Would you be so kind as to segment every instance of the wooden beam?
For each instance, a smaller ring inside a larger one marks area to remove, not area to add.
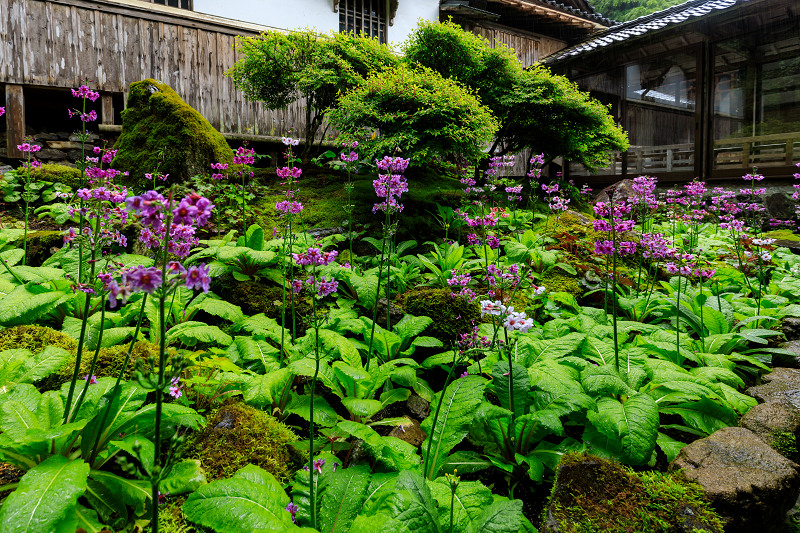
[[[103,94],[101,97],[101,124],[114,124],[114,113],[112,95],[110,94]]]
[[[5,115],[6,119],[7,135],[7,157],[12,158],[19,158],[23,157],[22,152],[17,149],[17,145],[23,144],[25,136],[25,110],[23,90],[22,85],[12,84],[6,84],[5,88],[6,96],[6,111]]]

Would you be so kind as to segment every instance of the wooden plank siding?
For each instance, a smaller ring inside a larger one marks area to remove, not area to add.
[[[238,57],[235,47],[237,35],[253,36],[271,28],[210,16],[136,0],[0,0],[0,84],[73,88],[88,80],[88,85],[106,95],[123,93],[126,98],[128,84],[147,78],[155,78],[169,85],[190,105],[196,109],[219,130],[227,133],[281,136],[289,129],[302,130],[305,116],[302,102],[297,102],[284,110],[268,111],[259,102],[247,102],[225,74]]]
[[[549,37],[521,30],[517,30],[489,22],[482,22],[469,25],[462,24],[468,30],[488,40],[492,47],[502,44],[514,50],[525,68],[530,66],[556,51],[566,47],[566,42]]]

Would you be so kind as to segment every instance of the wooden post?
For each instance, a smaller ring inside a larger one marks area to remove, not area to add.
[[[114,113],[112,95],[110,94],[102,94],[101,99],[101,124],[114,124]]]
[[[17,149],[17,145],[23,144],[25,136],[25,110],[23,90],[22,86],[17,84],[6,84],[5,88],[6,94],[6,114],[5,112],[7,131],[7,157],[12,158],[19,158],[23,157],[22,152]]]
[[[795,139],[791,138],[786,140],[785,151],[785,165],[792,165],[794,161],[793,151]]]

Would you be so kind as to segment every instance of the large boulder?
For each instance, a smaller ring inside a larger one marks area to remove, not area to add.
[[[633,531],[642,532],[654,531],[653,523],[663,527],[657,531],[668,531],[674,533],[722,533],[722,525],[720,519],[707,502],[700,487],[687,481],[680,473],[674,472],[665,474],[656,472],[638,474],[619,464],[589,455],[576,454],[564,456],[559,465],[555,483],[540,531],[550,533],[574,533],[588,531],[612,533]]]
[[[143,174],[159,172],[170,175],[166,183],[180,183],[192,176],[200,174],[210,174],[210,164],[215,162],[232,163],[233,152],[221,134],[199,113],[190,106],[169,86],[152,78],[130,84],[127,107],[122,113],[122,132],[115,144],[118,153],[114,163],[115,168],[129,172],[128,182],[143,187],[148,186]]]
[[[740,420],[739,425],[751,431],[757,435],[774,449],[792,461],[797,461],[800,457],[798,456],[797,443],[800,436],[800,412],[783,403],[775,402],[770,402],[757,405],[749,410]]]
[[[706,438],[697,440],[685,446],[670,466],[672,470],[681,468],[686,478],[701,485],[710,499],[712,505],[725,521],[725,530],[740,533],[766,533],[782,531],[786,512],[792,508],[800,492],[800,466],[782,456],[750,430],[739,427],[729,427],[720,430]]]
[[[795,341],[800,340],[800,318],[796,317],[785,317],[781,322],[781,329],[787,341]],[[800,355],[800,351],[798,351],[798,355]]]
[[[800,411],[800,369],[784,368],[776,368],[771,372],[761,377],[762,384],[747,389],[746,393],[757,400],[761,403],[774,402],[781,402],[799,411]]]

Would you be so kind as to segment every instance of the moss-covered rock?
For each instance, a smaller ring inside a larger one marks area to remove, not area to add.
[[[0,331],[0,351],[11,349],[27,349],[34,353],[38,353],[46,347],[51,346],[62,348],[68,351],[74,352],[77,347],[77,342],[72,337],[48,327],[31,325],[20,325]]]
[[[115,145],[119,151],[114,163],[117,169],[130,171],[129,183],[145,185],[144,174],[159,171],[170,176],[167,183],[181,182],[194,175],[210,173],[210,163],[219,162],[232,163],[233,152],[223,137],[203,116],[182,100],[176,92],[164,83],[151,79],[130,84],[127,108],[122,113],[123,130]]]
[[[446,343],[454,341],[458,335],[471,331],[472,327],[480,321],[480,305],[476,302],[470,302],[461,297],[454,297],[449,289],[427,288],[429,289],[416,289],[408,292],[401,296],[400,301],[403,308],[407,313],[417,316],[429,316],[434,322],[426,329],[425,334],[435,337]]]
[[[73,337],[45,326],[21,325],[0,331],[0,351],[8,349],[18,348],[27,349],[36,354],[47,346],[53,346],[63,348],[72,354],[72,358],[53,374],[43,379],[39,384],[40,390],[57,390],[62,384],[71,380],[76,362],[74,357],[78,343]],[[98,377],[116,377],[122,369],[128,348],[128,343],[100,349],[94,373]],[[125,379],[130,378],[134,368],[135,361],[158,355],[158,346],[145,341],[140,341],[135,344],[130,361],[124,374]],[[88,373],[92,358],[94,354],[94,350],[84,350],[79,374],[84,375]]]
[[[74,189],[79,188],[81,183],[81,171],[77,168],[65,165],[52,163],[47,163],[42,165],[36,171],[35,175],[37,180],[53,182],[59,182]]]
[[[254,464],[268,471],[280,480],[287,480],[290,474],[301,465],[303,457],[291,444],[298,440],[297,436],[287,427],[268,414],[239,402],[230,402],[209,414],[205,428],[190,439],[185,455],[186,457],[199,459],[209,482],[218,479],[229,477],[238,470],[248,464]]]
[[[687,481],[679,472],[664,473],[654,472],[635,473],[622,465],[584,454],[569,454],[562,457],[548,507],[544,513],[542,531],[553,533],[723,533],[723,528],[719,518],[708,503],[700,486]]]
[[[55,249],[60,248],[63,244],[64,235],[62,231],[30,231],[27,233],[26,264],[30,266],[40,266],[45,260],[51,256]],[[19,248],[23,248],[24,241],[24,237],[22,236],[13,243]]]

